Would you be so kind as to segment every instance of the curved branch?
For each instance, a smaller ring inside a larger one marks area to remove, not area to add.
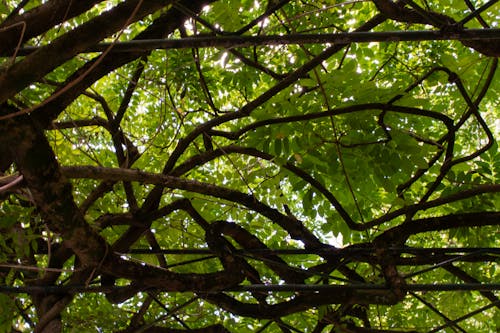
[[[204,299],[236,315],[262,319],[271,319],[283,317],[287,315],[323,305],[330,304],[381,304],[390,305],[396,302],[395,295],[389,290],[341,290],[339,289],[333,292],[324,290],[320,293],[307,293],[296,295],[290,300],[271,305],[253,304],[241,302],[224,293],[201,295]]]
[[[482,212],[478,213],[471,213],[455,214],[411,220],[403,223],[384,232],[375,239],[374,243],[383,245],[383,246],[403,244],[411,235],[415,235],[419,233],[434,231],[439,231],[464,227],[476,227],[500,225],[500,212]]]
[[[473,188],[464,190],[448,196],[442,197],[429,201],[407,206],[384,215],[379,218],[373,220],[365,223],[364,225],[368,227],[372,227],[376,226],[400,216],[410,213],[411,214],[431,208],[466,199],[475,196],[488,193],[496,193],[500,192],[500,184],[485,184],[476,186]]]
[[[232,333],[226,329],[222,324],[216,324],[196,329],[176,329],[159,326],[152,326],[145,329],[140,329],[140,332],[147,333]],[[116,332],[118,333],[130,333],[137,332],[137,329],[133,328],[132,329],[128,329],[121,331]]]
[[[235,132],[226,132],[214,130],[207,131],[210,135],[217,136],[221,136],[229,139],[236,140],[246,133],[257,128],[269,125],[305,121],[346,114],[363,111],[368,111],[375,110],[388,112],[389,111],[406,114],[418,115],[428,117],[443,122],[448,129],[450,131],[454,130],[453,125],[453,120],[447,116],[435,111],[397,105],[380,103],[368,103],[366,104],[360,104],[341,107],[321,112],[311,113],[300,115],[277,118],[272,118],[252,123]]]
[[[234,223],[223,221],[216,221],[211,224],[210,227],[217,232],[220,232],[231,237],[232,238],[245,249],[258,250],[268,249],[269,248],[255,236],[242,227]],[[280,278],[290,283],[304,283],[304,279],[310,276],[294,270],[282,259],[278,256],[271,253],[265,253],[259,254],[258,252],[253,255],[257,260],[262,259],[267,266],[280,276]]]
[[[275,158],[274,156],[260,151],[254,148],[241,147],[234,145],[230,145],[194,156],[173,170],[171,175],[180,176],[193,168],[223,155],[233,153],[237,153],[257,157],[273,162]],[[290,171],[308,183],[315,188],[327,198],[351,229],[356,230],[359,226],[350,216],[333,194],[324,187],[320,182],[315,179],[305,171],[295,166],[291,163],[288,162],[279,166]]]
[[[288,232],[292,238],[303,241],[307,248],[323,248],[324,246],[312,232],[305,228],[301,221],[281,213],[277,210],[266,205],[253,196],[238,191],[215,185],[176,177],[167,175],[150,173],[139,170],[85,166],[77,166],[73,167],[63,167],[62,170],[65,176],[71,178],[83,178],[98,179],[112,181],[135,181],[143,183],[156,184],[169,188],[184,190],[214,197],[238,203],[255,211],[261,214],[280,226]]]

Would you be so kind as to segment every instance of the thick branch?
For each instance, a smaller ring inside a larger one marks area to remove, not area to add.
[[[104,0],[80,0],[76,1],[58,0],[48,1],[41,5],[20,15],[11,16],[0,25],[0,54],[7,52],[11,53],[12,49],[18,44],[21,38],[21,44],[30,39],[43,33],[57,25],[83,13],[91,8],[96,4]],[[23,24],[25,27],[25,32],[21,35]],[[19,33],[13,33],[14,31]]]
[[[395,296],[391,291],[385,290],[337,290],[333,292],[325,291],[318,293],[307,293],[294,297],[290,300],[271,305],[252,304],[241,302],[224,293],[214,294],[203,296],[204,299],[236,315],[264,319],[270,319],[282,317],[290,314],[306,310],[315,307],[327,304],[383,304],[388,305],[397,303]]]
[[[422,9],[418,11],[414,9],[406,8],[402,2],[400,1],[395,2],[391,0],[373,0],[373,1],[381,13],[391,19],[402,22],[407,23],[427,24],[432,25],[444,31],[448,31],[452,33],[460,33],[466,31],[463,27],[459,26],[455,20],[449,16],[442,14]],[[478,52],[491,57],[500,57],[500,40],[492,36],[492,38],[487,40],[471,40],[458,38],[465,46],[473,48]]]
[[[390,229],[378,236],[375,242],[384,246],[404,243],[408,237],[419,233],[445,230],[464,227],[476,227],[500,225],[500,212],[481,212],[477,213],[469,213],[455,214],[411,220]]]
[[[129,18],[140,2],[142,0],[129,0],[118,5],[112,9],[70,31],[53,41],[48,45],[43,47],[31,54],[21,61],[15,64],[0,75],[0,103],[4,102],[15,95],[30,84],[38,80],[51,71],[84,50],[108,36],[122,29],[126,23],[130,23],[138,20],[158,10],[167,5],[166,1],[152,0],[143,2],[133,18]]]

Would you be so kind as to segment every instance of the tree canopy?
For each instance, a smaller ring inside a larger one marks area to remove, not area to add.
[[[0,9],[0,332],[380,332],[498,332],[500,328],[500,197],[499,108],[500,5],[496,1],[462,0],[384,0],[362,1],[107,0],[3,0]]]

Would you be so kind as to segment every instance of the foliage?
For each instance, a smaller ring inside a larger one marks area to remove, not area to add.
[[[291,1],[170,1],[146,0],[12,1],[0,1],[0,231],[0,332],[429,332],[494,332],[500,330],[499,267],[500,153],[498,149],[500,80],[497,73],[500,39],[436,38],[438,33],[459,35],[478,28],[487,31],[498,26],[500,4],[482,7],[487,1]],[[394,37],[388,42],[350,43],[317,43],[314,38],[320,34],[351,32],[398,32],[431,29],[437,30],[418,43]],[[178,41],[173,47],[148,49],[147,44],[126,45],[127,41],[146,41],[158,39]],[[307,42],[284,43],[297,35],[310,38]],[[275,36],[263,46],[250,38]],[[464,27],[457,23],[472,13]]]

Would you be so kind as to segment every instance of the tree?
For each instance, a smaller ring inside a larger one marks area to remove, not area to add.
[[[11,332],[457,332],[492,332],[500,330],[499,276],[500,157],[496,140],[500,130],[498,116],[500,38],[497,1],[287,1],[183,1],[136,0],[114,1],[7,0],[0,3],[0,52],[3,58],[0,76],[0,250],[0,331]]]

